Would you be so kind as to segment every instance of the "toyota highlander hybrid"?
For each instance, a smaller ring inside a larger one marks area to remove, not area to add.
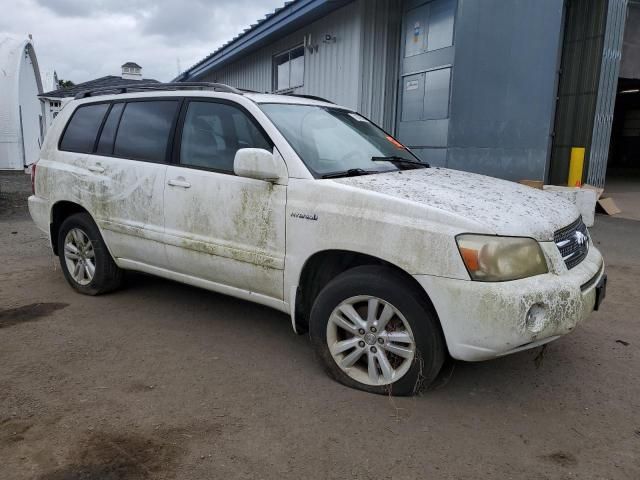
[[[68,283],[81,294],[96,295],[118,288],[125,270],[140,271],[255,302],[287,312],[297,333],[308,332],[314,349],[330,376],[346,385],[371,392],[410,395],[433,383],[447,357],[468,361],[491,359],[544,344],[570,332],[600,304],[606,288],[604,263],[575,207],[556,196],[508,181],[442,168],[431,168],[390,135],[354,111],[317,98],[243,92],[221,84],[159,84],[83,93],[62,110],[47,136],[33,173],[33,194],[29,199],[30,216],[48,236]]]

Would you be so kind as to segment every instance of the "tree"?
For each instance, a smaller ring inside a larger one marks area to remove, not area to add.
[[[75,86],[75,84],[74,82],[70,80],[65,80],[61,79],[58,81],[60,88],[69,88]]]

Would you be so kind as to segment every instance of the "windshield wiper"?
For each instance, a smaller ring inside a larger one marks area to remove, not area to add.
[[[377,171],[371,171],[365,170],[361,168],[353,168],[345,171],[336,172],[327,174],[321,176],[321,178],[326,179],[333,178],[350,177],[359,176],[377,173],[382,173]]]
[[[398,156],[387,156],[385,157],[372,157],[370,161],[377,162],[391,162],[396,164],[409,165],[415,166],[421,168],[429,168],[430,166],[428,163],[410,159],[408,159]]]

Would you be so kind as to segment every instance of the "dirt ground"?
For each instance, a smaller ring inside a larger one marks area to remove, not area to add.
[[[0,182],[0,479],[76,480],[149,479],[419,479],[640,479],[640,222],[599,216],[592,232],[608,263],[608,296],[602,308],[572,334],[549,345],[541,358],[539,349],[488,362],[473,364],[457,363],[447,386],[414,398],[392,398],[362,393],[345,388],[327,378],[313,357],[307,337],[293,335],[287,316],[266,308],[183,285],[142,275],[128,274],[126,289],[96,299],[76,294],[68,287],[45,239],[29,219],[24,200],[29,187],[27,176],[4,174]]]

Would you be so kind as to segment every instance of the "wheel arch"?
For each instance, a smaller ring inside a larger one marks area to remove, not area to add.
[[[301,270],[295,296],[295,306],[292,320],[296,332],[302,334],[308,331],[311,308],[318,295],[327,284],[339,274],[356,267],[370,265],[387,267],[395,272],[412,286],[424,301],[438,314],[428,294],[415,278],[399,266],[377,257],[359,252],[344,250],[324,250],[315,253],[306,260]]]
[[[59,201],[54,204],[51,209],[50,228],[50,235],[52,248],[55,255],[58,256],[58,232],[63,222],[70,216],[79,213],[86,213],[91,216],[87,209],[74,202],[63,200],[64,201]]]

